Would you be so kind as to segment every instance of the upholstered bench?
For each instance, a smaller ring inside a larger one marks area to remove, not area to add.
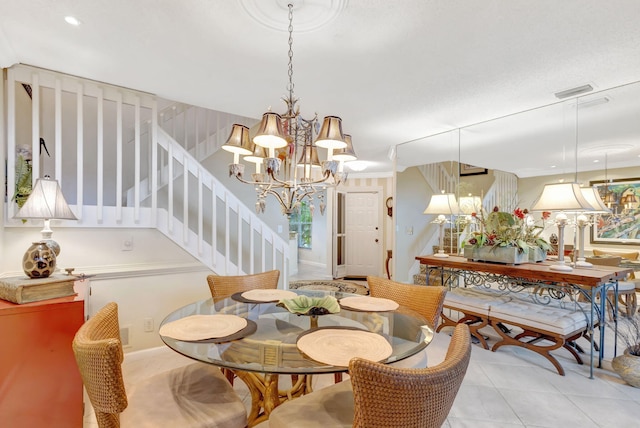
[[[576,303],[568,303],[563,307],[550,303],[545,305],[518,298],[515,298],[508,302],[497,302],[490,307],[489,323],[500,336],[501,340],[494,344],[491,350],[495,351],[502,346],[510,345],[522,347],[533,351],[541,355],[550,361],[561,375],[565,374],[564,370],[556,358],[549,352],[562,347],[571,353],[579,364],[583,363],[572,342],[583,336],[590,339],[587,335],[589,329],[590,307]],[[515,336],[511,336],[498,326],[499,323],[518,327],[524,331]]]
[[[501,290],[472,288],[456,288],[447,293],[444,304],[445,308],[462,313],[462,317],[455,321],[444,313],[441,315],[443,320],[438,329],[448,326],[454,326],[458,323],[466,323],[470,328],[471,334],[478,339],[485,349],[489,349],[485,338],[478,330],[483,327],[490,326],[502,337],[490,350],[495,351],[502,346],[510,345],[522,347],[533,351],[548,359],[556,369],[560,375],[564,375],[564,369],[550,351],[563,347],[571,353],[579,364],[583,363],[572,342],[583,336],[588,340],[590,309],[589,304],[570,302],[539,304],[527,293],[511,293],[507,295]],[[516,326],[524,331],[512,337],[505,325]]]
[[[478,330],[488,325],[491,305],[511,300],[511,298],[499,290],[470,288],[454,288],[446,293],[443,307],[452,310],[462,313],[463,317],[457,320],[454,320],[447,316],[444,311],[441,315],[443,322],[439,324],[437,329],[438,333],[443,327],[451,326],[454,327],[458,323],[464,323],[468,325],[472,336],[479,340],[484,349],[490,349],[484,337]]]

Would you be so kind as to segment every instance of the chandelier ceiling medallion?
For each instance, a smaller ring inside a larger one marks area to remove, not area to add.
[[[310,119],[303,118],[297,105],[298,99],[294,97],[293,68],[293,5],[289,4],[288,75],[287,96],[283,98],[288,110],[282,115],[269,110],[264,115],[251,142],[248,127],[234,123],[228,139],[222,148],[234,154],[233,163],[229,165],[229,174],[234,176],[243,183],[254,185],[257,193],[256,212],[264,213],[267,195],[273,195],[281,205],[282,212],[288,216],[298,210],[301,202],[307,198],[312,214],[314,209],[313,198],[315,194],[320,204],[320,210],[323,215],[325,207],[326,187],[339,185],[347,179],[347,174],[343,170],[344,162],[356,159],[350,136],[343,133],[341,117],[333,116],[325,116],[321,128],[317,115]],[[244,165],[238,160],[241,154],[245,161],[255,163],[255,173],[251,174],[251,181],[244,178]],[[327,149],[326,159],[320,162],[317,147]]]

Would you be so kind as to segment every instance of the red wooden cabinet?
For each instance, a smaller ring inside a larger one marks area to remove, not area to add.
[[[0,300],[0,426],[13,427],[46,427],[81,428],[83,423],[83,387],[72,349],[72,341],[75,334],[84,321],[84,301],[81,296],[52,299],[20,305]]]

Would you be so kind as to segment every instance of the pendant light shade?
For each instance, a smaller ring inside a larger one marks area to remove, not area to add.
[[[316,147],[312,145],[305,145],[303,149],[300,157],[298,162],[298,166],[304,166],[309,165],[312,167],[321,167],[318,156]]]
[[[254,144],[254,149],[253,153],[243,158],[245,160],[252,163],[262,163],[265,157],[266,158],[267,156],[266,149],[256,144]]]
[[[249,139],[249,128],[243,125],[238,124],[234,124],[230,134],[226,142],[222,147],[226,151],[243,155],[252,155],[254,148],[254,144],[251,143]]]
[[[344,136],[344,140],[346,144],[346,147],[337,150],[333,152],[333,159],[340,161],[350,161],[357,160],[357,157],[353,148],[352,142],[351,135],[345,134]]]
[[[288,145],[282,125],[282,118],[278,113],[272,112],[265,112],[263,116],[262,120],[253,141],[256,145],[267,148],[280,148]]]
[[[341,118],[334,116],[328,116],[324,118],[323,123],[315,143],[319,147],[330,149],[338,149],[345,148],[347,144],[342,130],[342,123]]]

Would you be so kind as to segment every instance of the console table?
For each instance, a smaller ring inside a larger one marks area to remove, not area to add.
[[[590,362],[591,378],[593,374],[594,346],[595,315],[601,321],[598,323],[599,333],[598,367],[601,367],[604,347],[604,332],[605,326],[604,319],[607,289],[611,288],[615,291],[614,304],[617,305],[617,287],[618,281],[623,279],[633,270],[623,267],[596,266],[589,268],[577,268],[569,272],[550,270],[550,262],[534,263],[526,263],[518,265],[510,265],[482,262],[475,262],[459,256],[440,257],[426,256],[419,256],[415,259],[427,266],[427,284],[429,284],[429,276],[430,272],[439,273],[442,284],[455,287],[460,278],[467,281],[467,277],[475,286],[479,282],[490,282],[497,283],[499,288],[508,291],[516,292],[530,288],[544,289],[548,291],[547,299],[561,299],[566,296],[566,290],[570,290],[575,293],[584,296],[591,304],[591,349]],[[614,305],[614,325],[617,331],[617,311]]]
[[[0,300],[0,336],[3,342],[0,357],[0,425],[8,427],[45,427],[58,428],[82,427],[83,419],[83,386],[72,349],[72,340],[77,330],[84,323],[86,282],[76,280],[75,284],[76,296],[62,297],[23,304]]]

